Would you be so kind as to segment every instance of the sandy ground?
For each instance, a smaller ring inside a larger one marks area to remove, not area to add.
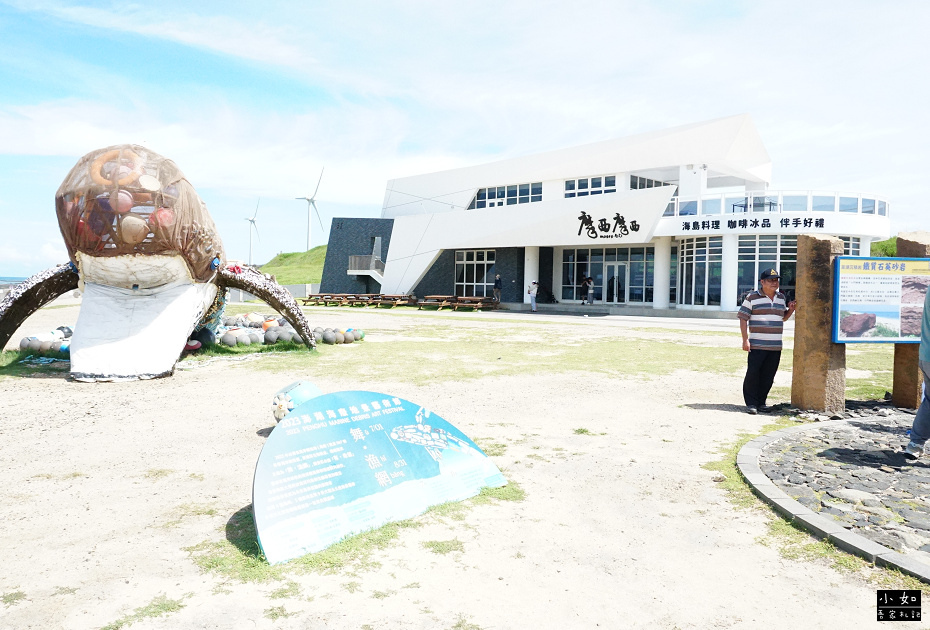
[[[424,386],[392,382],[390,373],[362,385],[426,405],[474,438],[491,438],[508,446],[494,461],[526,491],[526,500],[475,506],[460,520],[423,517],[424,527],[404,530],[392,545],[371,555],[381,566],[326,575],[292,573],[300,594],[272,599],[284,582],[241,583],[201,571],[184,549],[203,541],[222,541],[227,520],[250,504],[254,466],[272,420],[269,403],[274,392],[296,379],[313,380],[325,391],[346,390],[352,375],[318,373],[312,365],[302,372],[278,373],[254,369],[254,362],[217,361],[155,381],[112,384],[76,384],[62,377],[0,379],[0,438],[2,445],[1,594],[24,593],[24,598],[0,606],[0,628],[99,628],[125,617],[160,595],[183,601],[184,608],[167,616],[138,620],[131,628],[562,628],[861,628],[876,625],[875,587],[822,565],[782,559],[776,549],[757,542],[767,534],[766,517],[759,511],[734,509],[702,463],[716,459],[715,450],[741,432],[758,430],[767,418],[741,413],[739,376],[706,378],[697,372],[681,372],[653,380],[561,375],[497,377]],[[13,340],[75,321],[77,307],[44,309],[32,317]],[[367,328],[373,338],[397,325],[398,317],[356,312],[352,324]],[[423,541],[454,539],[463,543],[463,551],[440,556],[423,547]],[[614,329],[631,325],[621,318],[572,319],[571,324]],[[317,310],[310,318],[313,325],[343,325],[332,315]],[[733,347],[740,345],[735,321],[706,323],[713,328],[733,326]],[[280,605],[292,616],[271,620],[267,611]],[[552,330],[561,325],[558,317],[538,316]],[[215,515],[197,514],[193,507],[214,507]],[[652,325],[668,328],[676,323],[663,319]],[[682,320],[681,327],[704,325]],[[582,426],[592,434],[574,434]]]

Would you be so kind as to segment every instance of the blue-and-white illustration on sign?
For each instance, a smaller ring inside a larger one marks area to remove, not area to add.
[[[361,391],[347,391],[318,396],[294,408],[273,430],[260,453],[253,484],[253,511],[259,543],[268,561],[273,564],[323,549],[349,535],[419,515],[432,505],[474,497],[484,487],[500,487],[508,483],[497,467],[476,444],[450,423],[417,404],[385,394]]]

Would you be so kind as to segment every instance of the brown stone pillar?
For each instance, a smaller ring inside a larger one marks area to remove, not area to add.
[[[895,406],[906,408],[917,408],[920,403],[921,395],[922,375],[918,367],[919,353],[919,344],[895,344],[892,401]],[[904,258],[925,258],[930,257],[930,232],[922,232],[899,233],[897,240],[897,256]]]
[[[799,235],[798,240],[798,251],[796,293],[797,305],[795,328],[791,401],[794,406],[804,410],[814,410],[834,414],[845,410],[845,344],[832,344],[833,292],[834,258],[843,253],[843,243],[839,238],[808,235]]]

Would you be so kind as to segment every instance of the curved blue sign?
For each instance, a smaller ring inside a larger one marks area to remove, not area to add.
[[[390,395],[363,391],[348,391],[317,396],[295,407],[273,430],[259,456],[253,484],[253,508],[258,541],[268,561],[273,564],[323,549],[347,536],[418,515],[431,506],[474,496],[484,487],[501,487],[507,483],[500,471],[472,440],[445,420],[421,406]]]

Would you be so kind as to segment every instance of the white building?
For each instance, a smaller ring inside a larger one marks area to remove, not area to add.
[[[868,255],[870,242],[890,237],[889,203],[870,193],[770,189],[771,160],[748,114],[475,166],[390,180],[385,193],[380,227],[368,235],[350,229],[353,219],[334,219],[322,290],[338,291],[347,271],[346,254],[371,254],[376,264],[350,265],[347,273],[354,282],[364,275],[377,280],[381,293],[491,295],[495,272],[505,279],[504,301],[524,302],[526,284],[535,279],[561,303],[580,303],[580,284],[586,276],[595,279],[594,303],[626,308],[736,310],[740,294],[757,286],[760,270],[771,266],[781,270],[783,291],[794,289],[797,234],[821,234],[842,237],[849,255]],[[379,235],[387,244],[387,253],[364,247]]]

